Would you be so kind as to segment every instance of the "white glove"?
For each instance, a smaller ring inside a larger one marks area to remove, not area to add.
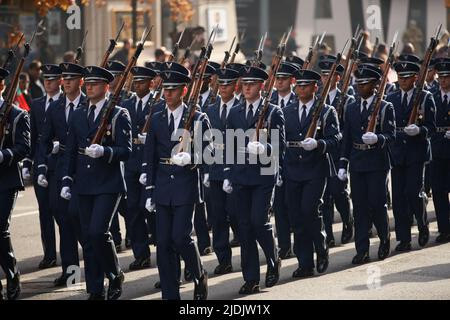
[[[146,142],[146,140],[147,134],[138,134],[138,140],[139,140],[141,144],[145,144]]]
[[[53,148],[51,152],[53,154],[58,154],[60,148],[60,144],[59,141],[54,141],[53,144]]]
[[[362,137],[363,142],[367,145],[373,145],[377,143],[378,142],[378,138],[376,134],[372,132],[366,132]]]
[[[308,138],[301,142],[301,146],[307,151],[311,151],[316,149],[318,146],[317,140],[313,138]]]
[[[225,179],[223,183],[223,191],[227,193],[227,194],[231,194],[233,191],[232,185],[230,181],[227,179]]]
[[[450,131],[448,131],[446,132],[444,137],[447,139],[450,139]]]
[[[142,173],[139,178],[139,180],[140,184],[145,186],[146,185],[147,177],[146,173]]]
[[[40,174],[38,177],[37,181],[38,185],[44,188],[47,188],[48,186],[48,182],[45,176],[46,175]]]
[[[24,180],[30,180],[31,177],[30,172],[28,168],[22,168],[22,175]]]
[[[283,184],[282,176],[279,174],[277,174],[276,186],[279,187],[281,187]]]
[[[66,200],[70,200],[71,198],[71,192],[70,187],[63,187],[60,194],[61,197]]]
[[[0,150],[0,163],[4,162],[3,161],[3,154]]]
[[[348,178],[347,170],[345,169],[339,169],[338,174],[338,179],[342,181],[346,181]]]
[[[191,158],[190,154],[185,152],[181,152],[172,156],[172,161],[175,165],[183,167],[191,163]]]
[[[249,142],[247,146],[249,153],[256,155],[260,155],[264,153],[265,151],[265,146],[258,141],[251,141],[253,142]]]
[[[416,136],[420,134],[420,129],[417,125],[413,124],[408,126],[404,128],[404,130],[407,135],[410,136]]]
[[[203,185],[207,188],[211,187],[210,186],[209,175],[209,173],[205,173],[203,179]]]
[[[86,147],[85,154],[88,156],[95,159],[102,157],[104,154],[104,147],[97,144],[94,144],[87,148]]]
[[[147,198],[146,202],[145,207],[150,213],[154,211],[155,209],[155,204],[153,203],[151,198]]]

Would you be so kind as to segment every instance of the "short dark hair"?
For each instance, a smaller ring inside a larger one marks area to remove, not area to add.
[[[29,65],[29,69],[37,69],[35,68],[39,69],[42,65],[40,61],[38,60],[33,60]]]
[[[21,72],[19,76],[19,80],[24,80],[29,82],[30,81],[29,76],[26,72]]]
[[[164,50],[160,49],[162,48],[157,48],[155,51],[155,57],[158,57],[165,56],[165,54]]]

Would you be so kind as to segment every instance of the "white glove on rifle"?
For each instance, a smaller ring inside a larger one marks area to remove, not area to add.
[[[181,152],[172,156],[172,161],[175,165],[183,167],[191,163],[191,157],[189,153],[185,152]]]
[[[223,183],[223,191],[227,193],[227,194],[231,194],[233,191],[232,185],[230,181],[227,179],[225,179]]]
[[[71,192],[70,187],[63,187],[60,194],[61,197],[66,200],[70,200],[71,198]]]
[[[30,172],[28,168],[22,168],[22,175],[24,180],[30,180],[31,176]]]
[[[37,181],[38,185],[44,188],[47,188],[48,186],[48,182],[45,175],[41,174],[38,177]]]
[[[148,210],[150,213],[154,211],[155,209],[155,205],[156,204],[152,203],[152,199],[151,198],[147,198],[145,206],[146,210]]]
[[[450,131],[448,131],[446,132],[444,137],[447,139],[450,139]]]
[[[60,144],[59,141],[54,141],[53,144],[53,148],[51,152],[53,154],[58,154],[60,148]]]
[[[138,140],[139,140],[141,144],[145,144],[146,142],[146,140],[147,134],[138,134]]]
[[[311,151],[316,149],[318,146],[317,140],[313,138],[308,138],[301,142],[301,146],[307,151]]]
[[[344,182],[347,181],[348,177],[347,170],[345,169],[339,169],[338,174],[338,179]]]
[[[409,136],[416,136],[420,134],[420,128],[415,124],[413,124],[408,126],[404,128],[405,133]]]
[[[378,138],[376,134],[372,132],[366,132],[362,137],[363,142],[367,145],[373,145],[377,143],[378,142]]]
[[[104,147],[97,144],[94,144],[87,148],[86,147],[85,154],[88,156],[95,159],[102,157],[104,154]]]
[[[4,158],[3,155],[3,154],[0,150],[0,163],[2,163]]]
[[[209,173],[205,173],[203,179],[203,185],[207,188],[211,187],[210,186],[209,175]]]
[[[249,154],[250,153],[256,155],[260,155],[264,153],[265,151],[265,146],[258,141],[251,141],[253,142],[249,142],[247,146]]]
[[[146,184],[147,177],[146,173],[142,173],[139,178],[139,181],[141,185],[145,186]]]

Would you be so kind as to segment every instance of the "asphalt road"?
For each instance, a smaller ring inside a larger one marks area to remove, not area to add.
[[[275,299],[311,299],[315,300],[344,299],[450,299],[450,244],[437,245],[433,242],[438,232],[431,201],[428,207],[431,233],[430,244],[422,250],[417,245],[417,228],[413,226],[413,252],[401,254],[394,253],[384,261],[377,261],[378,238],[371,239],[371,253],[372,263],[356,267],[351,264],[351,260],[355,253],[354,243],[339,246],[330,250],[330,266],[326,274],[303,280],[295,280],[290,277],[297,266],[296,258],[283,261],[280,282],[276,287],[264,288],[264,279],[266,268],[262,253],[260,251],[261,264],[261,294],[243,297],[237,293],[243,282],[240,266],[240,248],[233,248],[233,264],[235,272],[225,276],[217,276],[211,275],[217,263],[214,253],[203,258],[204,265],[210,275],[209,286],[209,299]],[[39,271],[37,266],[42,257],[42,248],[36,199],[32,188],[28,188],[19,197],[12,217],[11,228],[12,240],[22,277],[23,289],[20,299],[47,300],[86,299],[83,271],[80,285],[69,288],[53,289],[52,282],[61,272],[60,267]],[[161,299],[160,292],[153,287],[158,278],[155,247],[152,247],[152,268],[135,272],[128,272],[128,266],[133,260],[131,249],[119,254],[120,264],[126,273],[122,299]],[[192,283],[183,283],[181,289],[182,299],[192,299],[194,287]],[[395,235],[393,231],[393,219],[390,211],[391,235],[391,248],[395,247]],[[340,239],[341,224],[337,222],[334,226],[336,240]],[[125,226],[121,220],[122,231]]]

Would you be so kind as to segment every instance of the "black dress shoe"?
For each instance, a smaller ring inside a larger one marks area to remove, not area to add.
[[[450,234],[446,233],[440,233],[436,238],[435,242],[438,243],[446,243],[450,241]]]
[[[157,289],[161,289],[161,285],[160,281],[158,281],[154,284],[154,288]]]
[[[208,275],[206,271],[204,271],[202,277],[196,281],[195,280],[194,296],[194,300],[207,300],[208,294]]]
[[[428,226],[427,226],[420,230],[419,231],[418,243],[421,248],[422,247],[426,246],[429,240],[429,236],[430,234]]]
[[[398,252],[407,252],[411,251],[411,243],[408,241],[400,241],[400,243],[396,246],[395,251]]]
[[[378,257],[380,260],[384,260],[385,259],[389,256],[390,252],[390,239],[385,239],[380,242],[378,253]]]
[[[129,266],[129,270],[132,271],[141,270],[146,269],[151,267],[151,258],[149,257],[145,258],[141,258],[137,259],[130,264]]]
[[[107,296],[108,300],[115,300],[119,299],[122,293],[122,285],[124,281],[124,274],[121,270],[118,275],[112,280],[110,280]]]
[[[230,242],[230,246],[233,247],[239,247],[240,245],[240,243],[238,239],[237,238],[233,238]]]
[[[207,247],[202,250],[201,249],[200,255],[202,256],[206,256],[212,253],[212,248],[209,246]]]
[[[54,283],[54,287],[66,287],[67,285],[67,281],[69,277],[69,276],[65,274],[61,274],[58,278],[55,279],[53,283]]]
[[[125,238],[125,245],[126,249],[130,249],[132,247],[131,242],[132,241],[128,238]]]
[[[190,271],[185,268],[184,271],[184,277],[186,282],[190,282],[193,281],[193,275]]]
[[[57,266],[56,259],[49,260],[44,258],[39,264],[38,268],[42,270],[45,269],[51,268]]]
[[[7,296],[8,300],[16,300],[20,294],[21,293],[20,274],[18,273],[16,273],[12,279],[7,278]]]
[[[214,274],[218,275],[222,275],[226,274],[231,273],[233,272],[233,268],[231,264],[219,264],[216,268],[215,267]]]
[[[116,253],[121,253],[123,251],[122,248],[121,244],[117,244],[116,246],[115,244]]]
[[[348,223],[343,225],[343,229],[341,237],[341,242],[342,244],[346,244],[350,242],[353,237],[353,223],[351,222]]]
[[[292,277],[295,278],[306,278],[314,276],[314,269],[312,268],[305,268],[299,267],[293,272]]]
[[[265,283],[266,287],[272,287],[277,284],[277,283],[279,280],[281,264],[281,260],[280,257],[273,267],[270,267],[268,266],[266,274],[266,278]]]
[[[317,254],[316,269],[319,274],[323,273],[328,269],[329,263],[329,251],[328,249],[322,254]]]
[[[352,264],[358,265],[370,262],[369,252],[365,252],[363,253],[358,253],[352,260]]]
[[[371,229],[368,230],[368,235],[369,239],[372,238],[374,238],[375,237],[373,231],[372,227]]]
[[[279,258],[283,260],[289,259],[294,257],[294,256],[293,252],[291,248],[286,248],[288,249],[280,249],[278,253]]]
[[[155,245],[156,247],[156,239],[154,235],[150,235],[149,241],[149,245]]]
[[[245,282],[243,286],[240,288],[239,293],[239,294],[243,295],[247,295],[252,294],[259,293],[260,291],[259,283],[255,281],[247,281],[249,282]]]
[[[331,238],[327,238],[326,240],[327,246],[328,248],[332,248],[336,247],[335,239]]]
[[[90,294],[87,300],[96,301],[104,301],[105,299],[105,294]]]

